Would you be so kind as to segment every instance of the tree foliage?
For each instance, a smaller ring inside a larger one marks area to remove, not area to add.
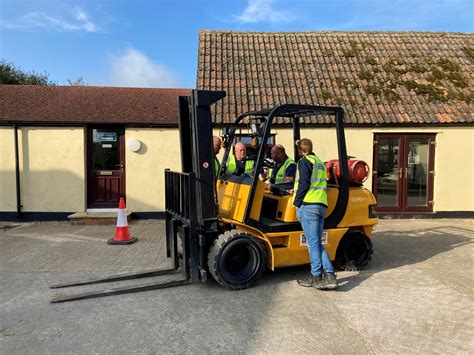
[[[26,72],[16,67],[11,63],[9,63],[2,59],[0,62],[0,84],[21,85],[55,85],[55,83],[49,80],[49,77],[47,73],[41,74],[34,72]]]

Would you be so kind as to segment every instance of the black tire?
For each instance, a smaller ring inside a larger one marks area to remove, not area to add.
[[[367,265],[370,260],[373,253],[373,248],[371,240],[363,233],[359,231],[349,231],[342,239],[337,249],[335,263],[341,270],[352,271],[356,271],[360,270]]]
[[[208,268],[210,273],[217,282],[224,287],[233,290],[239,290],[249,288],[256,284],[263,275],[266,268],[266,257],[267,253],[264,245],[259,239],[242,231],[232,230],[219,235],[211,247],[208,254]]]

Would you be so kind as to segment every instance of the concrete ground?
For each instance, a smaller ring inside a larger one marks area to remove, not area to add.
[[[342,285],[338,291],[328,292],[299,287],[295,281],[296,273],[305,272],[305,267],[267,272],[259,284],[252,289],[234,292],[227,291],[214,282],[140,293],[56,304],[48,302],[58,292],[71,293],[74,289],[52,290],[47,287],[58,282],[168,266],[163,243],[164,226],[162,221],[144,221],[131,223],[131,233],[140,240],[131,246],[108,246],[105,241],[113,236],[115,226],[73,226],[66,223],[38,223],[22,224],[13,229],[11,223],[0,222],[0,354],[183,353],[383,353],[472,353],[474,348],[474,280],[473,259],[474,221],[457,220],[381,220],[373,237],[374,255],[367,268],[360,272],[338,272]],[[100,288],[89,286],[86,290]]]

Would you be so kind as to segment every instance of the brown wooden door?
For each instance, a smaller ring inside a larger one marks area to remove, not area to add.
[[[376,134],[374,144],[373,192],[377,199],[377,212],[433,212],[434,156],[435,150],[435,135],[431,134]]]
[[[125,197],[125,173],[124,128],[98,127],[88,127],[88,184],[88,208],[117,208],[120,197]]]

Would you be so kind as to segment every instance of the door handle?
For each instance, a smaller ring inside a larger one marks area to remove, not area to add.
[[[403,175],[403,169],[401,168],[399,168],[399,178],[401,179]]]

